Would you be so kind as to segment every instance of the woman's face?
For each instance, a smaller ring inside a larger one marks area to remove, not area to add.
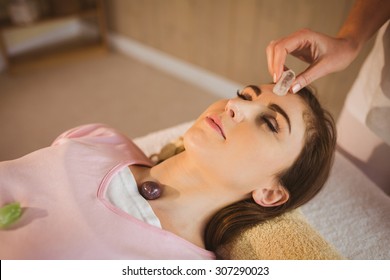
[[[197,168],[218,180],[227,187],[238,188],[247,187],[247,192],[258,186],[271,183],[276,179],[275,175],[291,165],[299,154],[304,143],[305,125],[302,114],[307,107],[298,95],[290,94],[281,97],[276,95],[272,92],[273,84],[259,86],[248,86],[239,92],[239,96],[226,100],[221,100],[211,105],[197,120],[184,136],[184,143],[187,152],[196,163]]]

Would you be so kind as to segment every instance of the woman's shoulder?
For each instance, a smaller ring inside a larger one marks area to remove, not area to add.
[[[116,154],[121,158],[135,160],[141,164],[148,166],[153,165],[152,162],[138,146],[126,135],[118,130],[105,124],[99,123],[92,123],[90,124],[82,125],[68,130],[64,132],[53,141],[52,146],[59,146],[68,143],[76,143],[89,148],[96,147],[92,149],[94,153],[101,151],[105,153],[110,150],[109,155]]]
[[[129,140],[125,135],[113,128],[105,124],[99,123],[92,123],[78,126],[70,129],[66,131],[61,134],[53,141],[52,146],[59,145],[65,141],[71,139],[88,139],[102,142],[102,139],[110,140],[112,141],[116,139],[119,140],[119,138]]]

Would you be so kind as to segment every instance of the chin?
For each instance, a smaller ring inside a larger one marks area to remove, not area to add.
[[[206,131],[200,127],[196,126],[192,126],[183,136],[183,142],[186,153],[196,160],[199,161],[209,161],[214,155],[217,148],[215,145],[216,143],[210,139],[210,135]]]
[[[197,124],[195,124],[187,130],[184,134],[183,137],[183,141],[185,149],[190,152],[192,151],[196,151],[202,148],[203,147],[204,148],[207,142],[207,138],[204,131],[200,128],[195,125]]]

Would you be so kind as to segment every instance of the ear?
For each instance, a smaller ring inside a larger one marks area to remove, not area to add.
[[[272,207],[281,205],[288,201],[289,197],[289,192],[281,185],[275,185],[277,186],[257,188],[259,189],[257,189],[252,192],[252,196],[255,202],[260,205],[264,207]]]

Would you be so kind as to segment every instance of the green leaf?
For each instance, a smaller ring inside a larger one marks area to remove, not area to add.
[[[22,210],[19,202],[14,202],[16,203],[11,203],[6,205],[1,208],[0,209],[0,228],[5,228],[10,225],[12,224],[19,219],[22,213]]]

